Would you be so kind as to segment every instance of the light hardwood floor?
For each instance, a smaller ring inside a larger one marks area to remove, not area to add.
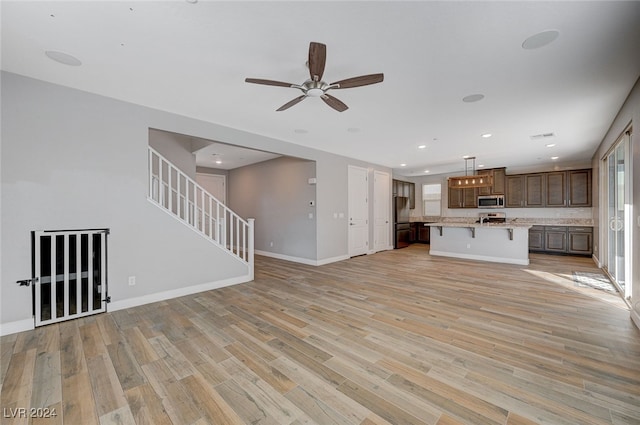
[[[1,338],[2,424],[307,424],[510,424],[640,424],[640,331],[632,325],[626,306],[618,296],[573,285],[571,271],[598,271],[589,258],[532,255],[531,265],[526,267],[429,257],[426,245],[413,245],[407,249],[378,253],[316,268],[257,256],[254,282],[9,335]],[[48,408],[56,411],[56,418],[12,418],[18,408]]]

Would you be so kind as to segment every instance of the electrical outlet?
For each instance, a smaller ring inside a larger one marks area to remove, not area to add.
[[[136,285],[136,277],[134,276],[129,276],[128,278],[128,282],[129,286],[133,286]]]

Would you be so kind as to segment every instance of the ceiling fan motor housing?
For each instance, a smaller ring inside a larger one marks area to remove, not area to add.
[[[308,96],[313,97],[319,97],[323,95],[331,86],[323,81],[318,81],[306,80],[301,87],[302,91]]]

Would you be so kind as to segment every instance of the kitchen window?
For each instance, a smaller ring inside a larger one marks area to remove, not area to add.
[[[423,184],[422,187],[423,211],[423,216],[441,216],[441,184]]]

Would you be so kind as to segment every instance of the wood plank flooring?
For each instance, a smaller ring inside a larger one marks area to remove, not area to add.
[[[396,424],[478,425],[585,424],[640,424],[640,331],[632,325],[625,303],[615,295],[574,285],[571,271],[598,271],[589,258],[534,255],[528,267],[430,257],[426,245],[414,245],[402,250],[384,252],[318,267],[313,267],[257,256],[255,282],[49,326],[1,338],[0,364],[2,424],[318,424],[363,425]],[[21,408],[45,409],[58,415],[50,418],[31,418],[16,413]]]

